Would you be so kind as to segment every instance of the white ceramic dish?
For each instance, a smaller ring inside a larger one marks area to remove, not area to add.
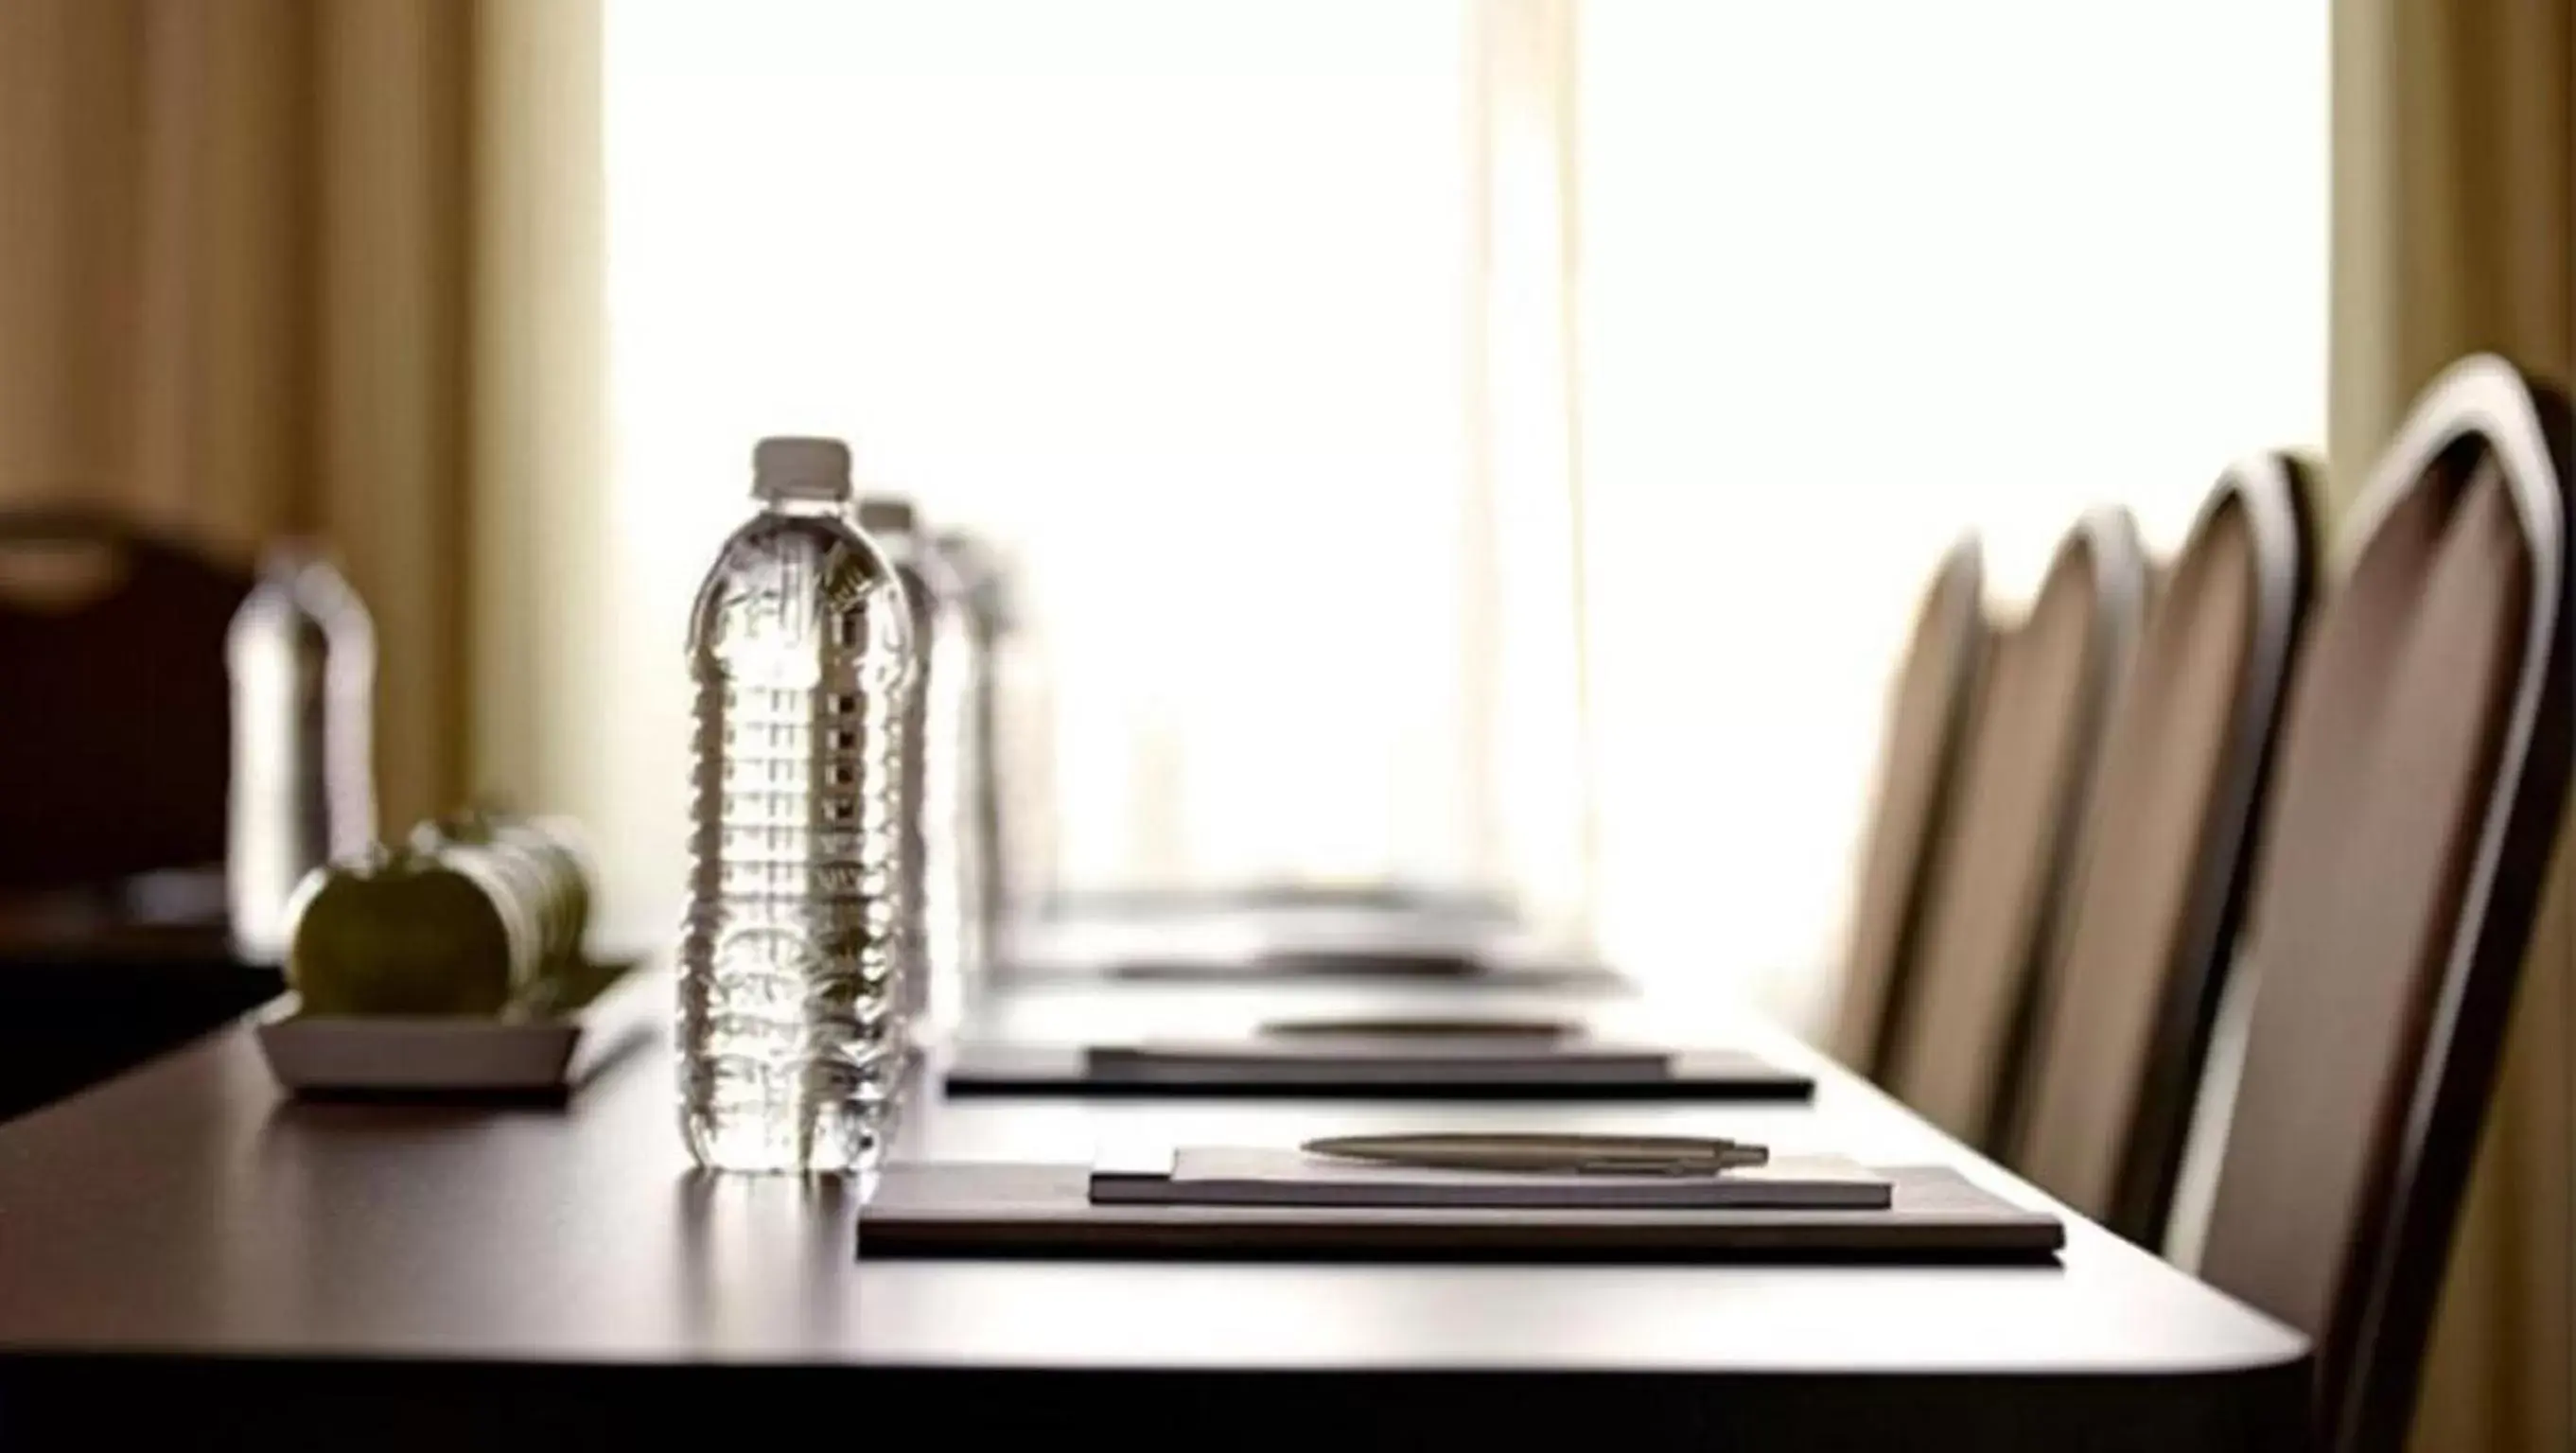
[[[557,1017],[521,1021],[430,1016],[304,1015],[292,994],[281,1000],[258,1023],[256,1035],[273,1075],[283,1087],[296,1094],[561,1094],[576,1084],[585,1047],[596,1058],[615,1049],[629,1031],[644,1028],[633,1015],[608,1013],[619,980],[629,976],[620,968],[576,1009]]]

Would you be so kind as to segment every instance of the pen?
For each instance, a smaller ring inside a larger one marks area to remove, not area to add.
[[[1328,1137],[1308,1141],[1302,1147],[1308,1154],[1385,1165],[1547,1174],[1707,1175],[1766,1164],[1769,1151],[1761,1145],[1711,1137],[1487,1133],[1435,1133]]]

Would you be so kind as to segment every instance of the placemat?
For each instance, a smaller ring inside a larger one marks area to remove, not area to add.
[[[1944,1166],[1879,1168],[1894,1187],[1889,1210],[1547,1210],[1543,1209],[1093,1205],[1089,1165],[899,1162],[883,1168],[857,1226],[861,1257],[1011,1257],[1256,1260],[1303,1259],[1584,1262],[1598,1261],[1871,1263],[2046,1262],[2064,1244],[2063,1228],[2053,1215],[2002,1201]]]
[[[1027,983],[1096,980],[1189,983],[1329,982],[1431,984],[1473,989],[1615,991],[1630,987],[1627,978],[1604,965],[1585,963],[1493,963],[1457,953],[1361,953],[1329,951],[1268,953],[1235,958],[1129,956],[1099,961],[1026,960],[1001,966],[996,977]]]
[[[1287,1041],[1279,1051],[1230,1057],[1181,1046],[1082,1046],[970,1040],[957,1044],[944,1073],[947,1092],[955,1096],[1044,1095],[1098,1098],[1133,1097],[1635,1100],[1805,1100],[1813,1097],[1813,1079],[1744,1051],[1718,1048],[1655,1053],[1569,1040],[1562,1055],[1542,1049],[1507,1055],[1486,1051],[1439,1057],[1434,1046],[1408,1046],[1401,1056],[1299,1055],[1294,1051],[1318,1046]]]

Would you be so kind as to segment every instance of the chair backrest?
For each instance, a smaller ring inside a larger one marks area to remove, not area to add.
[[[105,587],[59,609],[0,595],[0,820],[0,890],[80,888],[152,871],[219,864],[224,857],[230,750],[229,686],[224,642],[232,615],[251,588],[251,579],[104,517],[56,510],[0,515],[0,557],[73,550],[109,561]]]
[[[2276,783],[2245,921],[2242,971],[2256,975],[2244,1054],[2200,1267],[2207,1279],[2307,1331],[2317,1344],[2319,1447],[2393,1450],[2405,1439],[2426,1336],[2569,778],[2566,403],[2493,357],[2454,365],[2427,390],[2369,481],[2348,527],[2359,546],[2345,579],[2316,616],[2277,750]]]
[[[2237,922],[2265,770],[2315,566],[2300,464],[2276,454],[2240,462],[2219,479],[2155,596],[2127,681],[2115,702],[2089,797],[2083,866],[2065,910],[2065,934],[2039,988],[2029,1057],[2018,1093],[2019,1123],[2002,1141],[2015,1167],[2062,1200],[2145,1246],[2160,1244]]]
[[[1874,807],[1861,862],[1838,1016],[1830,1046],[1837,1058],[1865,1074],[1877,1074],[1885,1052],[1890,1008],[1912,966],[1930,857],[1949,804],[1955,769],[1989,635],[1984,609],[1982,555],[1973,537],[1947,551],[1917,612],[1915,627],[1885,715]]]
[[[2143,611],[2147,567],[2127,512],[2105,508],[2088,514],[2061,545],[2026,619],[1996,637],[1981,684],[1951,806],[1934,855],[1916,961],[1897,1006],[1882,1083],[1925,1117],[1973,1145],[1990,1146],[2008,1109],[2003,1091],[2013,1083],[2032,985],[2048,954],[2105,705],[2130,653]]]

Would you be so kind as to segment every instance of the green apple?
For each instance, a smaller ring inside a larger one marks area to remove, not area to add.
[[[292,931],[287,972],[308,1013],[326,1015],[498,1015],[526,978],[536,950],[529,929],[508,906],[508,889],[484,868],[412,849],[381,847],[315,870],[299,887],[289,908]]]

